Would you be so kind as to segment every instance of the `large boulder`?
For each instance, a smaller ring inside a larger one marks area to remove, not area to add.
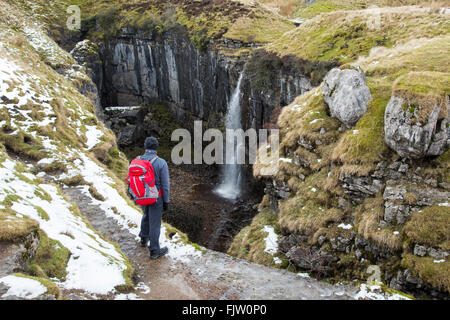
[[[336,68],[332,69],[327,75],[324,80],[322,88],[322,92],[325,102],[329,105],[331,116],[337,118],[349,128],[356,124],[366,111],[371,97],[370,89],[366,86],[366,78],[364,72],[358,67],[352,64],[351,68],[344,69]]]
[[[418,116],[418,109],[401,97],[392,96],[386,108],[384,120],[385,141],[387,145],[398,153],[401,157],[415,159],[422,158],[428,156],[434,156],[442,154],[448,148],[450,141],[450,129],[448,126],[448,110],[447,117],[443,119],[439,116],[441,112],[441,108],[437,105],[434,106],[424,122],[417,120]]]

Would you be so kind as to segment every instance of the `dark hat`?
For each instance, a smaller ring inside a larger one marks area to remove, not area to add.
[[[157,149],[159,145],[158,141],[155,137],[151,136],[152,137],[147,137],[145,141],[144,146],[146,150],[157,150]]]

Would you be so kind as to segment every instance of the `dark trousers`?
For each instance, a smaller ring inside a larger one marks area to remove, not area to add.
[[[163,207],[163,201],[161,196],[154,205],[142,206],[142,209],[144,214],[141,221],[141,230],[139,234],[140,238],[148,238],[150,242],[149,250],[160,250],[159,240],[161,227],[161,222]]]

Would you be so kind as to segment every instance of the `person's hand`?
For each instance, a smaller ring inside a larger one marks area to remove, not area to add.
[[[169,203],[164,202],[163,205],[163,211],[167,211],[169,207]]]

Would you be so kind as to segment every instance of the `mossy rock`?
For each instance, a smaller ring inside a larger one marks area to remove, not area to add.
[[[414,255],[410,254],[405,254],[403,257],[402,263],[404,267],[409,269],[417,276],[430,286],[438,289],[443,292],[450,293],[450,262],[448,261],[443,262],[439,263],[435,263],[435,259],[430,257],[418,257]]]
[[[34,276],[50,278],[57,278],[61,281],[65,280],[67,273],[66,268],[71,255],[70,251],[66,248],[58,241],[51,239],[41,230],[39,233],[39,246],[34,257],[30,263],[29,272]]]
[[[431,113],[436,107],[440,109],[438,120],[448,118],[448,97],[450,93],[450,73],[433,72],[427,71],[429,72],[411,72],[399,77],[394,84],[393,91],[393,95],[404,100],[408,107],[405,106],[410,113],[414,114],[421,124],[427,124]]]

